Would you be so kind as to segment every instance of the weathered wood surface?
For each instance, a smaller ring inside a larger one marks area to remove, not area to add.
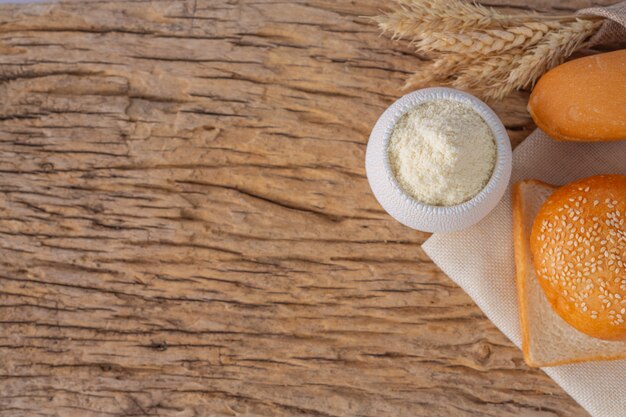
[[[364,173],[364,152],[369,131],[384,108],[402,94],[403,79],[421,63],[408,46],[387,40],[363,16],[375,14],[384,1],[220,1],[78,1],[57,5],[1,6],[0,16],[0,416],[423,416],[585,416],[585,412],[542,372],[525,367],[520,352],[485,318],[469,298],[430,262],[419,246],[428,236],[408,230],[389,218],[372,198]],[[516,144],[534,128],[525,110],[527,94],[520,93],[494,106]],[[588,6],[588,1],[553,1],[558,12]],[[510,0],[508,5],[525,9],[528,1]],[[549,11],[548,5],[537,2],[530,4]]]

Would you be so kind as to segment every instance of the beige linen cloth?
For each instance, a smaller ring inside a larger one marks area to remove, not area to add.
[[[512,232],[512,204],[510,186],[502,201],[488,216],[475,226],[460,232],[435,234],[423,245],[423,249],[446,274],[466,291],[492,322],[517,346],[521,346],[521,333],[519,325]],[[538,179],[551,184],[564,184],[574,180],[596,174],[615,173],[626,174],[626,141],[601,143],[578,143],[556,142],[538,129],[513,152],[513,169],[511,184],[524,179]],[[594,362],[544,368],[542,369],[594,417],[626,417],[626,360]],[[578,14],[603,16],[607,19],[596,35],[590,40],[593,45],[626,40],[626,1],[609,7],[584,9]]]
[[[424,250],[447,275],[466,291],[492,322],[517,346],[521,346],[521,333],[519,325],[512,232],[512,202],[510,186],[501,202],[488,216],[475,226],[459,232],[434,234],[423,246]],[[521,180],[533,178],[554,184],[563,184],[595,174],[618,173],[626,175],[626,141],[599,143],[586,143],[556,142],[538,129],[516,148],[513,154],[513,168],[511,184]],[[626,417],[626,360],[577,364],[542,368],[550,376],[594,417]]]

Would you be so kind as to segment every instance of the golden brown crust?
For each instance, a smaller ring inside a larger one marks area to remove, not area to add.
[[[548,198],[541,208],[533,224],[530,243],[535,268],[539,282],[554,310],[571,326],[590,336],[606,340],[626,340],[626,250],[626,176],[616,175],[601,175],[574,182],[559,189]]]
[[[625,354],[615,355],[600,355],[584,357],[576,358],[570,358],[552,362],[548,363],[538,362],[531,360],[525,356],[524,357],[526,364],[530,367],[536,368],[541,367],[549,367],[567,365],[572,364],[589,362],[598,361],[608,361],[626,359],[626,352]]]
[[[528,269],[530,254],[527,249],[530,232],[525,225],[526,214],[524,211],[523,199],[521,189],[522,186],[536,184],[544,186],[550,186],[540,181],[531,179],[516,183],[513,187],[512,195],[513,217],[513,228],[514,248],[516,271],[516,284],[518,299],[519,317],[522,336],[522,350],[524,359],[528,366],[535,367],[543,366],[544,364],[536,362],[533,358],[530,352],[530,345],[531,341],[530,326],[526,309],[527,304],[524,300],[526,291],[526,277],[528,273]]]
[[[523,215],[520,187],[522,183],[517,183],[513,185],[512,194],[513,218],[513,233],[516,273],[516,284],[518,300],[520,326],[522,333],[522,349],[524,357],[527,363],[532,366],[529,362],[529,357],[528,346],[529,342],[527,316],[525,309],[525,303],[523,302],[524,294],[524,277],[526,274],[526,263],[524,259],[525,252],[523,246],[524,227],[522,215]]]
[[[613,141],[626,139],[626,84],[625,80],[626,68],[626,49],[594,55],[570,61],[549,71],[541,77],[531,94],[528,105],[528,109],[537,126],[554,139],[566,141]]]

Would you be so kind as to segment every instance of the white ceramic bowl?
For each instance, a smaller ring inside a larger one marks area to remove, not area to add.
[[[403,224],[414,229],[429,232],[448,232],[464,229],[478,222],[488,214],[498,203],[507,189],[512,169],[512,152],[509,138],[503,125],[495,113],[483,102],[470,94],[454,89],[437,87],[418,90],[404,96],[391,105],[379,118],[370,136],[366,153],[366,172],[370,186],[377,200],[390,215]],[[389,139],[395,125],[402,115],[417,104],[440,99],[454,100],[470,106],[483,118],[494,134],[497,147],[497,157],[494,170],[488,184],[472,199],[455,206],[434,206],[420,203],[404,192],[395,179],[389,164],[387,150]]]

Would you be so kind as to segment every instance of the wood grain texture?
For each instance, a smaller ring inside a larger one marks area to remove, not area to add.
[[[403,228],[385,214],[371,195],[364,173],[364,153],[369,132],[381,112],[401,94],[405,77],[421,63],[409,47],[383,37],[363,16],[374,15],[386,2],[317,0],[277,1],[190,0],[186,1],[80,1],[52,4],[0,7],[0,417],[45,416],[582,416],[586,413],[542,372],[525,367],[521,353],[488,321],[470,299],[433,264],[419,247],[428,235]],[[516,144],[534,129],[525,108],[528,93],[519,93],[494,106]],[[557,12],[590,5],[590,1],[554,1]],[[527,8],[528,1],[508,0],[493,6]],[[530,6],[551,10],[545,1]]]

